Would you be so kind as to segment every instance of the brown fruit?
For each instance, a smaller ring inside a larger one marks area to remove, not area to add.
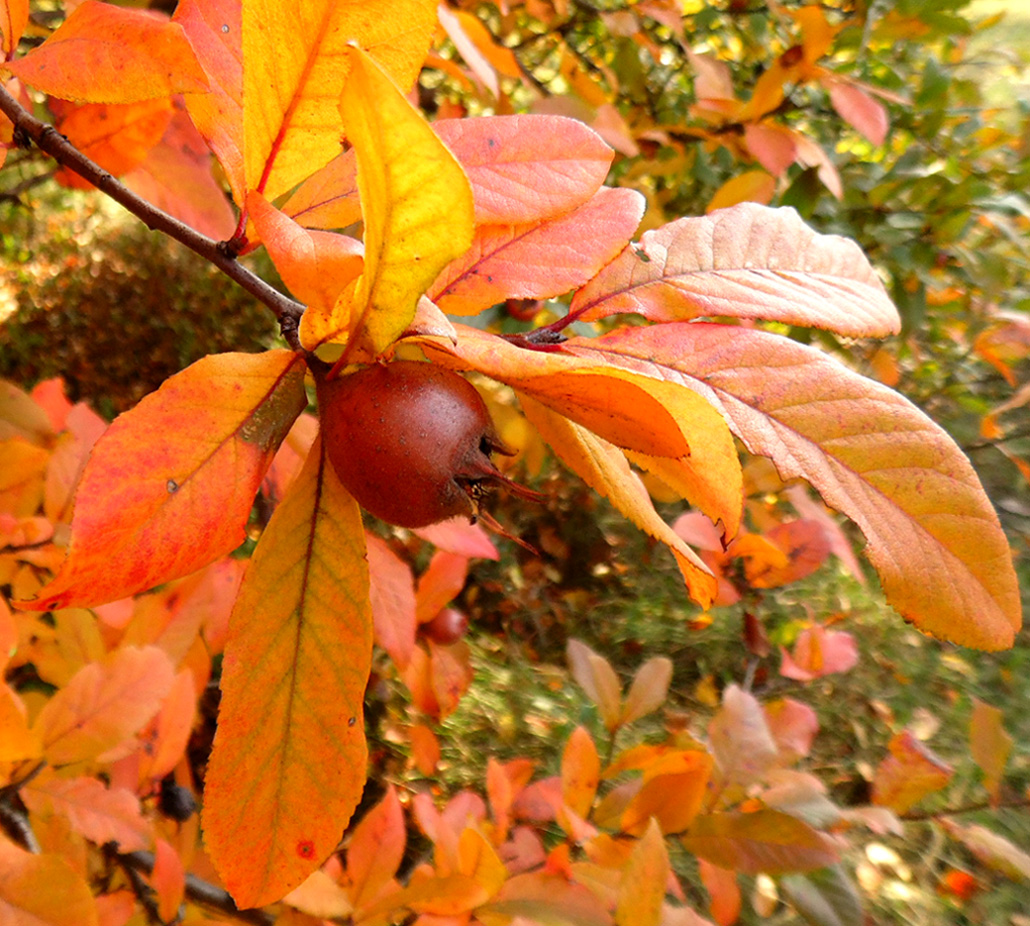
[[[498,437],[482,397],[468,381],[453,371],[425,362],[397,361],[387,364],[377,364],[318,385],[322,431],[328,457],[342,482],[364,509],[384,521],[403,527],[421,527],[462,514],[474,520],[479,516],[479,503],[489,483],[500,482],[531,498],[537,495],[503,477],[490,459],[491,452],[512,453]]]
[[[427,638],[440,645],[451,645],[461,640],[465,635],[468,629],[469,623],[467,616],[460,610],[448,607],[443,609],[431,620],[421,625],[420,632]]]

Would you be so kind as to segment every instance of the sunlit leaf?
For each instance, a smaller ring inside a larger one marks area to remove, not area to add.
[[[881,385],[861,377],[820,351],[766,332],[699,323],[625,329],[599,339],[569,341],[565,346],[584,358],[603,359],[691,386],[718,407],[750,452],[772,458],[782,478],[806,478],[830,505],[855,521],[869,542],[867,552],[878,572],[891,605],[925,631],[968,646],[994,650],[1010,646],[1021,621],[1019,595],[1008,542],[971,465],[950,437],[905,398]]]
[[[92,892],[82,875],[63,857],[53,854],[34,855],[17,847],[4,837],[0,837],[0,921],[11,926],[98,926],[98,915]]]
[[[876,272],[855,242],[838,236],[817,234],[790,208],[771,209],[749,202],[699,218],[684,218],[644,234],[575,295],[571,309],[588,321],[619,313],[637,313],[655,321],[667,322],[705,316],[726,316],[784,321],[790,324],[820,327],[855,336],[883,335],[898,331],[899,318]]]
[[[16,48],[29,19],[29,5],[28,0],[4,0],[0,7],[0,58],[13,57],[12,53]]]
[[[41,740],[46,758],[51,765],[62,765],[92,759],[118,746],[144,726],[158,710],[174,679],[173,667],[164,652],[155,647],[129,647],[115,651],[102,661],[86,665],[44,705],[33,727]]]
[[[821,868],[837,861],[837,852],[830,839],[796,818],[774,810],[760,810],[752,813],[728,812],[699,815],[681,841],[687,850],[719,867],[747,874],[765,873],[772,875]]]
[[[432,36],[436,18],[436,0],[419,0],[399,6],[386,0],[321,0],[289,5],[272,0],[245,0],[242,9],[242,34],[245,178],[247,190],[257,190],[271,201],[322,166],[339,152],[345,128],[337,104],[348,77],[348,45],[352,42],[369,53],[405,92],[416,76]]]
[[[471,248],[460,258],[447,266],[428,293],[445,313],[463,315],[475,314],[507,298],[547,298],[562,294],[587,282],[620,251],[636,228],[643,213],[644,199],[637,191],[604,187],[586,203],[563,215],[537,224],[480,226],[476,229]]]
[[[291,351],[277,350],[264,353],[209,355],[168,380],[159,389],[116,420],[95,447],[77,491],[70,548],[59,573],[26,608],[49,610],[74,604],[85,606],[116,600],[200,568],[241,544],[255,493],[280,441],[307,402],[303,387],[304,363]]]
[[[709,569],[692,549],[686,545],[657,513],[646,489],[636,474],[631,470],[624,454],[617,448],[571,421],[524,395],[519,395],[524,412],[559,458],[596,491],[605,496],[640,529],[669,546],[683,575],[689,594],[703,607],[710,606],[716,591],[716,580]],[[620,712],[617,704],[609,729],[617,725]]]
[[[292,192],[282,206],[282,211],[304,227],[318,229],[336,229],[345,228],[361,220],[361,208],[357,184],[357,163],[355,150],[350,148],[327,163],[324,167],[312,174]]]
[[[316,442],[302,472],[271,519],[257,547],[234,609],[224,661],[218,728],[206,778],[204,824],[208,852],[240,907],[249,907],[276,900],[300,883],[332,853],[363,790],[367,749],[363,732],[362,703],[370,666],[372,634],[367,564],[359,508],[338,480]]]
[[[349,142],[355,147],[365,233],[365,268],[354,297],[356,320],[378,354],[403,332],[414,316],[417,301],[443,267],[469,247],[473,229],[472,191],[460,166],[423,118],[374,60],[357,48],[348,49],[351,72],[339,104]]]
[[[46,42],[22,58],[5,65],[28,85],[58,98],[93,103],[132,103],[184,92],[205,90],[208,85],[207,77],[180,25],[143,11],[127,9],[95,0],[83,0]]]

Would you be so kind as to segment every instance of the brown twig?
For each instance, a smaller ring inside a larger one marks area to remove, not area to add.
[[[178,241],[211,263],[269,308],[277,317],[284,337],[293,349],[300,350],[298,327],[305,306],[286,296],[236,260],[221,243],[199,232],[148,202],[127,188],[109,173],[83,154],[52,126],[37,119],[22,107],[12,95],[0,86],[0,109],[15,125],[15,136],[31,140],[36,146],[65,167],[87,180],[146,224],[148,228],[161,232]]]
[[[237,908],[231,896],[224,890],[191,874],[186,874],[185,894],[190,900],[246,923],[250,923],[256,926],[272,926],[276,917],[260,909],[241,910]],[[154,858],[152,853],[141,851],[118,854],[119,864],[134,871],[148,874],[153,870]]]

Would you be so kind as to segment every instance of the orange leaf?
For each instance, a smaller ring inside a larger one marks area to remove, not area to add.
[[[235,202],[242,207],[246,194],[243,161],[242,53],[241,48],[241,5],[239,0],[178,0],[173,18],[183,29],[209,79],[209,86],[206,92],[187,93],[184,98],[190,118],[217,158],[227,178]]]
[[[742,906],[742,897],[735,873],[718,867],[703,859],[698,859],[698,865],[700,878],[710,898],[709,907],[712,917],[719,926],[731,926],[738,921]]]
[[[350,148],[330,161],[322,168],[309,176],[289,197],[282,206],[282,211],[304,227],[318,229],[340,229],[361,221],[362,216],[357,183],[357,167],[356,150]]]
[[[181,858],[174,848],[166,840],[158,838],[155,844],[154,864],[149,880],[157,895],[157,904],[159,916],[163,922],[171,922],[176,918],[185,893],[185,872]]]
[[[766,532],[765,538],[786,554],[787,563],[779,565],[750,558],[745,562],[745,575],[749,584],[754,588],[775,588],[792,583],[812,573],[824,563],[830,552],[830,541],[826,530],[822,524],[812,520],[796,520],[779,524]]]
[[[0,762],[9,763],[38,758],[41,754],[41,744],[37,735],[28,726],[26,709],[17,693],[6,684],[1,684],[0,689]],[[0,613],[7,607],[0,598]],[[13,643],[17,642],[16,632]]]
[[[441,747],[438,739],[431,729],[423,724],[416,724],[410,728],[409,733],[413,761],[415,768],[428,778],[434,775],[441,757]]]
[[[596,795],[600,777],[600,759],[595,745],[588,731],[580,725],[573,731],[563,752],[561,770],[563,803],[581,818],[587,818]],[[576,641],[570,641],[570,645]]]
[[[805,681],[832,674],[847,672],[857,664],[859,656],[856,641],[851,634],[841,631],[828,630],[821,625],[815,625],[802,631],[798,638],[792,655],[783,650],[783,661],[779,673],[785,677]]]
[[[651,536],[669,546],[683,575],[689,593],[693,599],[706,608],[711,604],[717,588],[715,577],[693,550],[687,546],[657,513],[646,489],[638,476],[631,470],[624,454],[615,447],[581,427],[520,393],[523,411],[559,457],[595,490],[606,497],[635,524]],[[614,717],[604,719],[610,730],[619,724],[620,709],[616,704]]]
[[[406,842],[406,835],[403,812],[395,790],[391,784],[382,801],[370,810],[355,829],[349,840],[347,850],[347,873],[351,887],[351,899],[355,909],[370,904],[395,875],[403,858]]]
[[[819,728],[817,716],[810,706],[789,698],[783,698],[765,704],[763,708],[768,726],[777,746],[781,765],[789,765],[809,754],[813,740]]]
[[[796,145],[794,131],[771,121],[758,123],[750,123],[744,126],[744,138],[749,152],[769,173],[776,177],[781,177],[796,158]]]
[[[359,276],[363,267],[363,245],[355,239],[341,234],[318,231],[308,231],[270,204],[259,193],[251,192],[246,201],[248,211],[256,229],[283,281],[295,296],[312,310],[329,313],[346,286]]]
[[[393,552],[384,540],[368,533],[366,539],[370,578],[370,602],[374,625],[375,641],[388,652],[399,669],[404,669],[410,661],[415,644],[416,626],[416,603],[414,581],[410,567]]]
[[[822,868],[837,861],[837,852],[829,838],[798,819],[775,810],[759,810],[753,813],[728,812],[699,815],[681,841],[687,850],[721,868],[748,874],[764,873],[771,875]]]
[[[650,820],[655,820],[663,833],[681,833],[691,825],[701,808],[709,787],[713,765],[712,757],[705,752],[678,750],[656,766],[646,770],[643,784],[622,812],[619,823],[623,831],[636,835],[643,833]]]
[[[0,6],[0,59],[13,58],[13,54],[28,22],[29,16],[29,0],[5,0]]]
[[[347,891],[322,868],[311,873],[305,881],[282,899],[284,903],[308,916],[294,919],[288,915],[280,917],[277,921],[284,926],[288,923],[309,923],[308,917],[316,917],[320,919],[341,918],[348,917],[353,911],[353,906],[348,898]]]
[[[32,814],[44,816],[59,814],[67,819],[73,830],[98,845],[115,841],[120,852],[131,852],[148,848],[152,838],[151,826],[142,814],[139,798],[125,787],[109,787],[96,778],[84,776],[63,779],[48,771],[36,778],[20,792]]]
[[[19,848],[5,838],[0,836],[0,921],[11,926],[98,926],[97,910],[91,890],[82,876],[61,856],[50,854],[34,855]]]
[[[776,190],[776,179],[764,170],[752,170],[736,175],[721,185],[705,207],[705,213],[711,213],[716,210],[727,208],[746,202],[752,202],[767,205],[772,199]]]
[[[854,336],[884,335],[898,332],[900,321],[877,273],[855,242],[838,236],[816,234],[789,208],[772,209],[753,203],[744,203],[702,218],[683,218],[644,234],[575,295],[572,312],[584,311],[583,320],[594,320],[616,313],[636,312],[652,320],[665,322],[708,315],[773,320],[798,325],[821,327]]]
[[[93,103],[133,103],[179,93],[207,89],[208,81],[180,25],[148,12],[126,9],[94,0],[83,0],[46,42],[22,58],[8,63],[7,68],[27,84],[57,98]]]
[[[102,661],[88,664],[78,671],[44,706],[37,718],[33,729],[40,737],[48,763],[54,765],[63,765],[95,758],[103,753],[116,747],[139,730],[154,716],[173,683],[173,669],[165,653],[155,647],[130,647],[115,651]]]
[[[140,780],[159,780],[173,771],[185,752],[190,736],[196,712],[197,696],[193,676],[189,669],[182,669],[176,676],[168,695],[153,722],[153,738],[144,738],[145,748],[141,750],[139,772]]]
[[[917,740],[910,731],[905,730],[893,736],[888,746],[890,753],[880,764],[874,776],[872,802],[877,805],[887,807],[901,815],[931,793],[941,790],[952,778],[953,768]]]
[[[256,491],[277,447],[306,401],[303,385],[304,363],[291,351],[275,350],[260,354],[224,354],[207,356],[173,377],[114,422],[95,447],[78,488],[68,557],[55,577],[36,600],[18,606],[47,611],[74,603],[85,606],[116,600],[193,571],[240,545]]]
[[[1000,787],[1006,765],[1014,743],[1013,737],[1004,730],[1002,712],[998,709],[974,698],[972,715],[970,721],[970,745],[972,757],[984,774],[984,785],[993,802],[998,800]]]
[[[471,14],[452,10],[443,3],[438,8],[438,17],[440,24],[471,71],[495,98],[500,94],[498,75],[480,48],[484,32],[489,37],[489,31]],[[474,28],[478,32],[479,42],[474,41],[470,34]],[[511,55],[510,49],[504,49]]]
[[[70,105],[61,108],[57,129],[84,154],[114,176],[122,176],[140,165],[165,134],[173,114],[173,105],[167,97],[133,103],[119,104],[88,103],[80,106]],[[92,184],[67,168],[61,168],[56,177],[63,185],[79,189],[92,189]]]
[[[617,727],[621,711],[621,687],[614,669],[608,660],[577,639],[570,638],[567,644],[566,653],[570,669],[574,678],[590,699],[598,708],[602,721],[610,731]]]
[[[208,852],[240,908],[275,901],[302,882],[332,853],[360,796],[365,780],[366,749],[362,720],[362,704],[371,660],[372,622],[368,600],[369,584],[360,511],[322,455],[320,442],[313,447],[304,468],[275,512],[258,544],[233,611],[223,667],[220,717],[206,780],[204,822]]]
[[[643,213],[644,199],[637,191],[603,187],[588,202],[560,216],[536,224],[479,226],[469,250],[446,267],[427,293],[445,313],[463,315],[475,314],[507,298],[548,298],[562,294],[587,282],[621,250],[637,226]]]
[[[670,868],[668,855],[662,834],[656,822],[652,820],[641,838],[634,848],[622,873],[614,919],[616,926],[658,926],[663,921],[662,910]]]
[[[773,458],[783,479],[806,478],[831,507],[854,519],[870,543],[866,551],[880,574],[890,604],[925,631],[967,646],[996,650],[1010,646],[1021,623],[1019,594],[1008,541],[969,461],[942,429],[898,393],[857,375],[822,352],[768,332],[704,323],[689,323],[624,329],[599,339],[572,342],[576,353],[660,374],[694,389],[720,409],[750,452]]]
[[[428,568],[419,579],[416,594],[416,622],[421,625],[431,620],[452,600],[459,594],[465,584],[468,571],[468,558],[462,555],[439,551],[431,558]]]
[[[389,0],[366,0],[360,3],[323,0],[284,5],[274,0],[254,0],[243,5],[242,33],[245,177],[247,190],[258,190],[271,202],[338,154],[344,127],[337,103],[349,74],[344,63],[349,42],[366,50],[405,92],[416,76],[430,42],[436,20],[436,0],[417,0],[399,7]]]
[[[414,534],[431,543],[441,550],[471,558],[477,557],[498,561],[500,555],[494,543],[479,524],[471,524],[466,516],[458,516],[435,524],[413,530]]]

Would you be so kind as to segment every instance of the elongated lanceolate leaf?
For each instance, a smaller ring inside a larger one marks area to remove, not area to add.
[[[27,84],[60,99],[99,103],[128,103],[168,96],[173,93],[206,90],[207,78],[180,26],[145,13],[91,0],[84,0],[46,42],[30,53],[6,66]]]
[[[472,194],[461,167],[423,118],[374,60],[358,48],[348,49],[351,73],[339,104],[345,127],[356,152],[357,175],[365,227],[365,265],[351,307],[341,300],[337,315],[351,314],[354,334],[368,341],[376,353],[384,351],[407,327],[414,317],[418,300],[445,265],[468,249],[474,228]],[[311,336],[302,321],[301,339],[310,345]]]
[[[754,203],[744,203],[703,217],[681,219],[644,234],[575,295],[571,311],[584,310],[585,321],[620,313],[637,313],[660,323],[712,315],[762,319],[829,329],[850,336],[882,336],[899,330],[899,318],[877,274],[855,242],[838,236],[817,234],[790,208],[771,209]]]
[[[159,390],[119,417],[97,442],[76,493],[71,544],[58,574],[31,602],[19,602],[19,607],[41,610],[93,605],[117,600],[194,571],[241,544],[255,494],[280,442],[306,403],[303,361],[291,351],[279,350],[256,354],[229,353],[207,356],[166,381]]]
[[[428,48],[436,21],[435,0],[414,0],[401,4],[385,0],[308,0],[298,3],[284,3],[279,0],[243,0],[242,25],[245,177],[247,189],[258,190],[271,201],[325,164],[340,151],[344,127],[337,105],[348,74],[347,49],[351,41],[367,51],[405,92],[411,86]]]
[[[306,879],[334,851],[366,782],[366,750],[361,709],[371,661],[372,633],[368,570],[360,511],[323,456],[319,441],[260,539],[231,617],[223,671],[218,728],[206,779],[203,821],[208,852],[239,907],[257,906],[279,899]]]
[[[772,458],[784,480],[800,477],[809,481],[830,506],[854,519],[868,540],[867,553],[879,573],[890,604],[924,631],[960,644],[985,649],[1010,647],[1022,620],[1019,593],[1006,536],[970,464],[949,436],[910,402],[888,388],[859,376],[826,354],[768,332],[703,323],[681,323],[623,330],[598,340],[572,340],[563,347],[579,357],[623,365],[638,372],[690,386],[721,410],[730,426],[751,452]]]
[[[522,225],[493,225],[477,227],[470,250],[445,268],[428,294],[445,313],[464,315],[475,314],[507,298],[547,298],[559,295],[584,284],[609,260],[619,252],[638,225],[644,209],[644,198],[634,190],[602,188],[588,202],[561,216],[546,221]]]

